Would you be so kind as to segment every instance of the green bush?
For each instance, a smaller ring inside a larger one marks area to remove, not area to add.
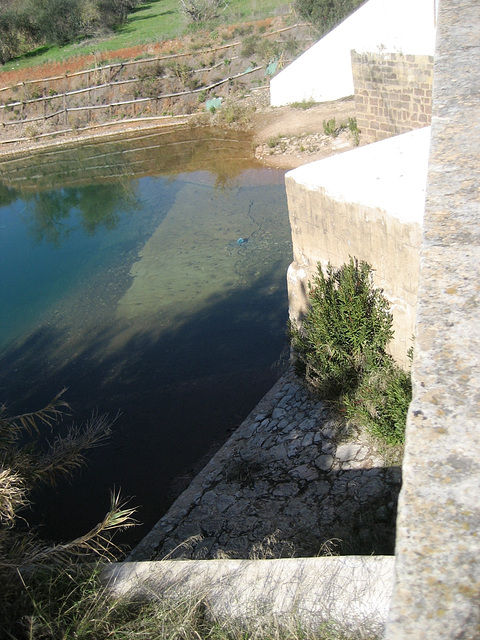
[[[411,400],[411,385],[410,374],[395,366],[393,362],[386,360],[383,366],[378,370],[370,373],[364,377],[354,394],[347,394],[343,399],[346,419],[354,423],[366,427],[372,435],[381,439],[391,445],[401,444],[404,440],[407,411]]]
[[[354,118],[348,117],[348,125],[347,125],[354,142],[354,146],[358,146],[360,141],[360,134],[361,132],[358,126],[356,118]]]
[[[329,263],[324,273],[320,264],[309,290],[310,307],[300,327],[290,326],[292,345],[297,361],[297,368],[327,401],[344,413],[350,423],[368,428],[373,435],[381,437],[390,443],[398,443],[403,440],[406,412],[411,396],[410,377],[397,366],[385,349],[393,336],[392,319],[387,300],[381,291],[373,286],[372,269],[367,263],[351,259],[337,270]]]
[[[334,117],[328,121],[324,120],[323,125],[324,134],[328,136],[337,137],[343,130],[347,129],[348,125],[343,123],[339,123],[338,126]]]

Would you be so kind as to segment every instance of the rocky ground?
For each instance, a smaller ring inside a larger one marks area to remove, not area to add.
[[[134,560],[173,558],[256,558],[327,555],[332,553],[351,554],[393,554],[394,546],[396,504],[401,480],[399,461],[386,461],[376,444],[364,434],[342,434],[338,422],[324,403],[313,397],[290,369],[257,406],[230,439],[210,461],[131,555]]]
[[[333,102],[316,104],[306,108],[299,106],[269,107],[269,93],[267,89],[263,96],[263,102],[258,102],[258,107],[252,118],[256,158],[266,165],[287,169],[292,169],[306,163],[322,159],[335,153],[353,148],[354,140],[348,129],[341,132],[338,136],[326,135],[324,131],[323,122],[333,119],[339,124],[347,122],[349,117],[355,119],[355,104],[353,98],[347,98]]]

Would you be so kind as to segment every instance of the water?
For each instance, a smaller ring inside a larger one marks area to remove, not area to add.
[[[1,163],[0,208],[0,399],[14,412],[40,408],[64,386],[77,422],[88,418],[94,408],[112,415],[121,410],[108,445],[90,452],[88,470],[53,493],[36,493],[37,509],[30,519],[42,525],[43,535],[59,540],[79,535],[101,518],[108,505],[110,489],[119,487],[139,508],[137,518],[144,524],[122,539],[131,544],[140,539],[159,518],[195,471],[238,425],[278,377],[278,361],[285,346],[285,326],[287,313],[286,270],[292,257],[283,172],[261,168],[252,160],[250,141],[217,131],[189,130],[175,133],[167,130],[158,134],[133,134],[129,139],[84,145]]]

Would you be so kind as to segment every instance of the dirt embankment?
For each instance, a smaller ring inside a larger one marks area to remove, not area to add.
[[[335,137],[324,134],[323,122],[335,118],[337,123],[345,123],[348,117],[355,117],[355,101],[350,98],[333,102],[315,105],[307,109],[294,108],[289,106],[279,107],[258,107],[251,117],[250,126],[252,130],[256,158],[267,166],[284,169],[293,169],[303,164],[321,159],[353,147],[354,141],[347,129]],[[49,146],[53,147],[89,139],[120,135],[128,131],[154,129],[160,126],[158,121],[135,122],[114,123],[106,129],[84,132],[78,131],[60,138],[38,141],[27,141],[6,145],[0,145],[0,156],[9,156]]]
[[[355,104],[352,97],[333,102],[316,104],[306,109],[292,106],[276,107],[264,106],[254,113],[252,120],[256,157],[266,165],[284,169],[293,169],[303,164],[321,159],[354,146],[354,140],[347,128],[334,136],[325,134],[323,123],[334,118],[338,125],[347,123],[349,118],[355,118]]]
[[[38,137],[14,143],[0,143],[0,156],[10,155],[47,146],[55,146],[87,139],[121,134],[133,130],[157,128],[161,126],[188,126],[194,124],[211,124],[249,130],[253,137],[256,158],[266,165],[286,169],[294,168],[307,162],[317,160],[352,147],[354,143],[352,135],[346,129],[334,136],[325,134],[323,123],[334,119],[337,124],[344,123],[355,116],[354,99],[345,99],[330,103],[300,106],[270,107],[268,86],[258,87],[245,85],[243,77],[240,90],[229,89],[224,103],[216,116],[210,116],[199,108],[199,113],[193,115],[186,102],[179,114],[177,105],[176,118],[169,121],[164,118],[137,118],[131,121],[125,120],[99,124],[95,127],[79,127],[59,137]],[[39,76],[60,75],[87,68],[100,61],[86,56],[69,60],[64,63],[1,74],[0,85],[4,86]],[[191,37],[109,53],[109,58],[126,59],[141,56],[152,56],[167,52],[176,52],[192,50]],[[241,113],[241,121],[227,122],[220,112],[232,104],[238,106]],[[280,28],[281,24],[261,24],[255,28]],[[189,114],[182,119],[181,113]]]

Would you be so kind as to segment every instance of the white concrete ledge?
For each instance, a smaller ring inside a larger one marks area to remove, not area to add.
[[[339,557],[294,558],[270,560],[221,560],[132,562],[107,565],[103,573],[112,595],[136,599],[201,598],[214,618],[239,622],[246,625],[270,618],[281,624],[298,624],[310,629],[319,627],[326,622],[338,628],[352,631],[361,629],[380,634],[384,627],[393,584],[393,556],[343,556]]]
[[[399,364],[407,368],[410,364],[407,354],[412,343],[417,299],[420,243],[424,210],[430,140],[430,126],[365,146],[300,167],[286,174],[286,186],[292,236],[294,260],[288,271],[289,312],[291,320],[296,323],[300,322],[309,305],[307,283],[313,279],[319,262],[324,266],[329,262],[336,267],[348,262],[350,255],[365,261],[373,267],[375,285],[383,290],[389,301],[393,317],[394,339],[390,345],[391,353]]]
[[[431,128],[425,127],[340,154],[301,166],[287,173],[286,177],[311,190],[324,190],[325,195],[339,202],[358,203],[365,207],[381,209],[402,222],[422,224],[424,211]]]

